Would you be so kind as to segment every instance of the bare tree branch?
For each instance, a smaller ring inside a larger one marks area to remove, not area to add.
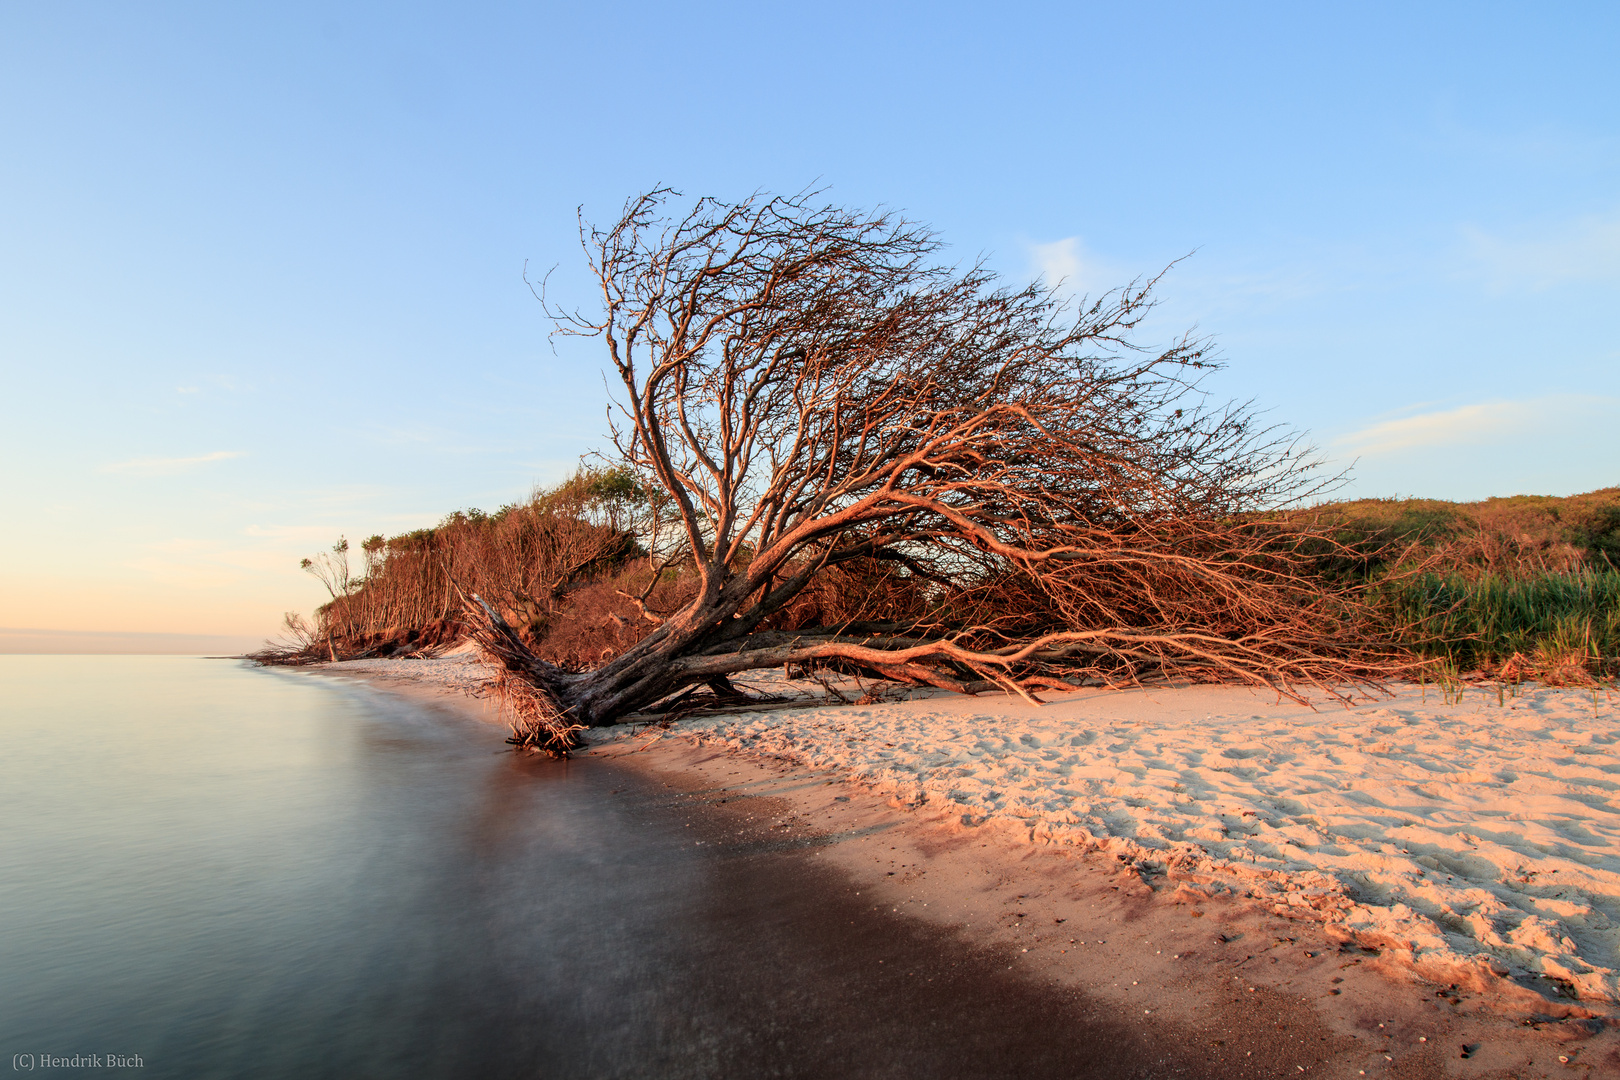
[[[778,663],[850,663],[887,677],[961,689],[988,685],[1013,692],[1175,674],[1292,689],[1375,676],[1397,665],[1346,594],[1332,594],[1303,571],[1320,536],[1274,512],[1327,489],[1309,449],[1289,434],[1257,425],[1249,405],[1211,405],[1199,382],[1215,364],[1209,341],[1190,337],[1150,350],[1132,337],[1153,307],[1154,277],[1068,307],[1047,287],[1007,288],[980,264],[957,270],[936,261],[941,246],[931,231],[889,212],[866,213],[823,204],[816,193],[686,202],[664,188],[631,200],[611,228],[580,227],[587,259],[600,284],[601,309],[592,315],[548,309],[561,333],[601,338],[618,384],[611,433],[624,462],[669,499],[693,582],[689,600],[622,653],[590,672],[565,672],[524,660],[564,716],[584,725],[607,724],[709,678]],[[817,581],[863,573],[898,629],[879,641],[833,627],[763,646]]]

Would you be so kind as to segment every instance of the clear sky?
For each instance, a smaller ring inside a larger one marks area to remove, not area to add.
[[[336,539],[421,527],[462,506],[494,507],[560,478],[603,440],[605,389],[591,343],[550,344],[522,270],[555,266],[559,295],[588,300],[574,211],[608,220],[627,196],[657,184],[724,197],[824,183],[840,203],[895,206],[938,228],[963,262],[982,255],[1008,276],[1061,275],[1086,290],[1112,286],[1195,251],[1165,282],[1158,336],[1194,326],[1217,339],[1230,366],[1211,383],[1218,396],[1248,398],[1354,472],[1345,494],[1473,498],[1522,492],[1564,494],[1620,483],[1620,5],[803,4],[59,4],[0,6],[0,507],[0,629],[263,638],[288,608],[308,612],[325,595],[295,564]],[[0,651],[27,638],[0,632]]]

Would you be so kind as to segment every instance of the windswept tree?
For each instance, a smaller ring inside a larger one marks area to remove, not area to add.
[[[601,339],[617,379],[611,431],[620,455],[668,505],[665,563],[691,576],[690,600],[669,613],[642,609],[651,631],[596,670],[567,671],[534,658],[488,609],[477,638],[499,661],[535,745],[566,744],[575,726],[607,725],[703,682],[723,688],[732,673],[786,664],[837,664],[905,683],[1022,693],[1172,674],[1288,688],[1366,674],[1378,665],[1350,605],[1303,576],[1309,535],[1265,512],[1318,491],[1308,454],[1294,440],[1259,426],[1247,406],[1209,407],[1198,382],[1213,365],[1206,341],[1188,338],[1148,351],[1131,338],[1152,306],[1150,280],[1071,306],[1048,286],[1006,287],[981,265],[957,269],[940,262],[936,235],[899,215],[824,206],[814,195],[687,203],[662,189],[634,199],[609,229],[581,228],[602,304],[589,312],[548,310],[562,332]],[[907,597],[862,621],[784,629],[783,613],[816,581],[838,573],[880,577]]]

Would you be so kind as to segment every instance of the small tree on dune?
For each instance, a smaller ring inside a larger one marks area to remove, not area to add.
[[[757,196],[730,204],[704,198],[672,212],[678,196],[661,189],[632,200],[612,227],[580,232],[602,301],[591,313],[551,311],[561,332],[601,339],[618,382],[611,432],[622,459],[667,506],[677,541],[648,575],[649,590],[672,565],[692,576],[691,599],[672,613],[645,612],[650,632],[595,670],[568,671],[535,658],[486,604],[475,636],[497,662],[530,744],[565,749],[577,728],[609,724],[705,682],[723,690],[734,673],[785,664],[850,666],[892,680],[972,692],[996,687],[1020,694],[1161,675],[1240,681],[1283,689],[1374,674],[1383,663],[1351,604],[1304,574],[1313,535],[1263,512],[1322,490],[1304,447],[1259,425],[1246,406],[1209,407],[1197,384],[1213,365],[1206,342],[1187,337],[1151,352],[1131,340],[1152,305],[1151,280],[1069,307],[1047,286],[1006,287],[981,265],[957,269],[935,262],[941,245],[931,232],[899,216],[823,206],[814,196]],[[784,628],[784,612],[831,575],[878,584],[891,601],[868,621]]]
[[[327,591],[334,605],[352,595],[356,585],[351,573],[348,554],[350,547],[346,537],[340,537],[329,552],[320,553],[314,558],[303,558],[299,567],[320,581]],[[329,659],[336,661],[337,653],[329,622],[326,628],[326,643]],[[290,632],[293,628],[290,612],[285,626]]]

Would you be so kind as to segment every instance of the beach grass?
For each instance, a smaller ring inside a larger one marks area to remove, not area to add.
[[[1458,572],[1424,574],[1391,587],[1380,598],[1398,625],[1407,626],[1410,645],[1421,655],[1436,659],[1457,672],[1479,671],[1542,676],[1561,671],[1565,680],[1578,679],[1577,670],[1602,678],[1620,671],[1620,571],[1605,568],[1540,573],[1517,577],[1491,573],[1471,577]]]

